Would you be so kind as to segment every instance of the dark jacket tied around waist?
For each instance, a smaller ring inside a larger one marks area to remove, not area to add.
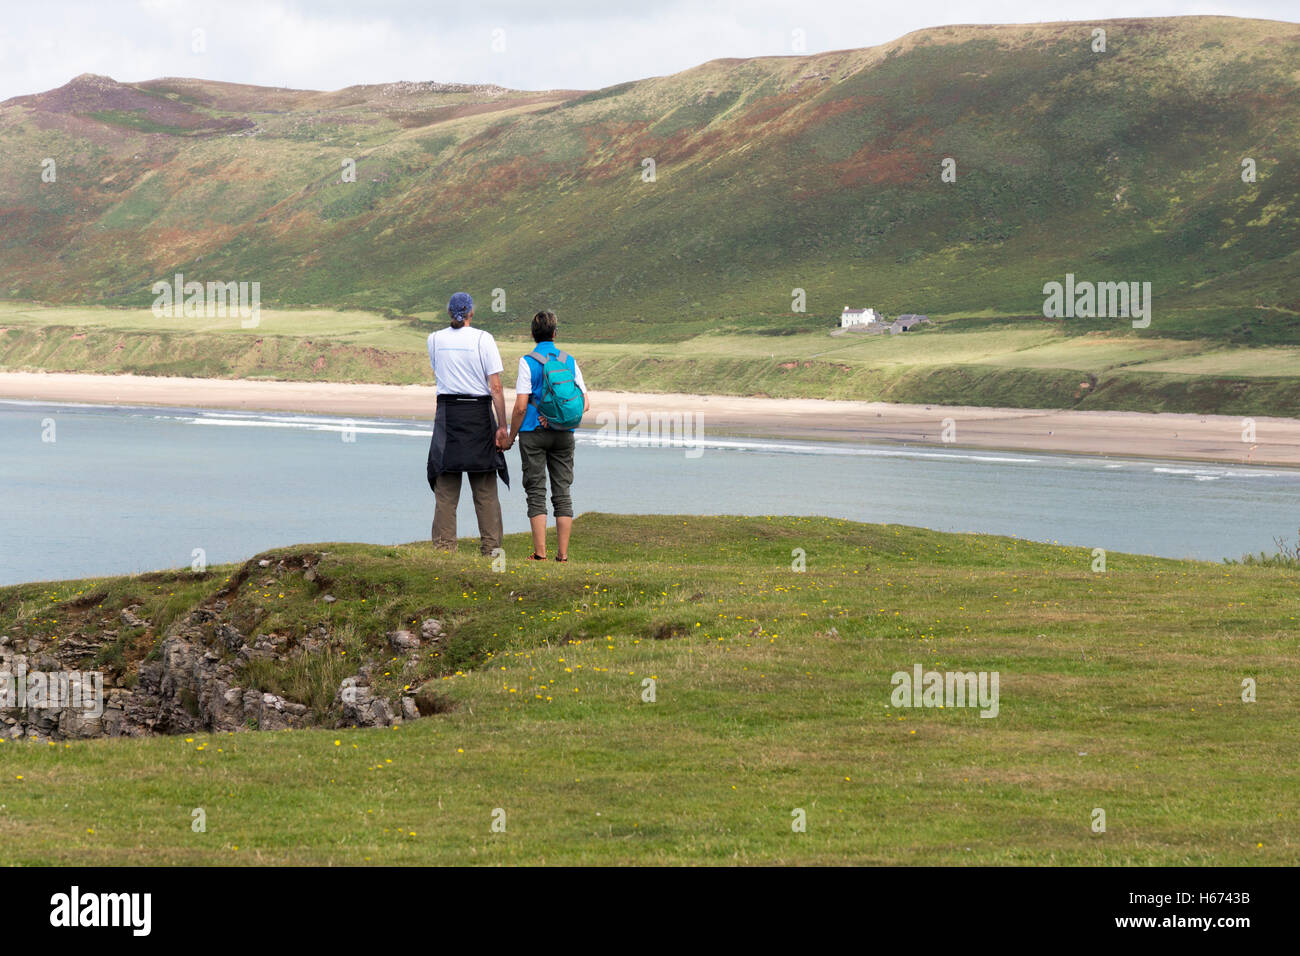
[[[493,419],[490,396],[456,395],[439,395],[427,465],[427,478],[430,489],[434,487],[436,477],[445,472],[495,472],[509,488],[509,478],[505,456],[495,443],[496,427]]]

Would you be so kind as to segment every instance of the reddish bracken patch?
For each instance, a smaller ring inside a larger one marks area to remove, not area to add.
[[[641,159],[651,154],[658,145],[650,145],[652,141],[647,132],[651,124],[645,121],[631,123],[619,123],[605,122],[580,128],[578,132],[583,136],[586,146],[586,161],[585,174],[589,181],[618,178],[641,172]],[[612,157],[605,152],[613,149]]]
[[[846,160],[830,165],[839,186],[850,187],[864,184],[877,185],[905,185],[919,183],[936,168],[937,160],[930,152],[933,146],[932,140],[921,132],[919,124],[892,134],[878,136],[866,144]]]
[[[465,170],[464,185],[458,186],[451,201],[445,204],[444,210],[474,209],[499,203],[503,197],[522,187],[539,185],[545,181],[549,174],[548,164],[539,162],[531,157],[519,156],[507,161],[493,164],[481,164],[471,169]]]
[[[664,165],[674,162],[681,162],[699,153],[709,152],[710,148],[724,141],[724,133],[719,130],[709,130],[703,133],[699,133],[693,130],[684,130],[675,134],[665,141],[657,148],[657,160]],[[722,150],[716,150],[711,155],[715,155]]]

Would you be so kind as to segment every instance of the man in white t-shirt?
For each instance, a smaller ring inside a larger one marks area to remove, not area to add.
[[[489,554],[502,545],[502,518],[496,483],[498,476],[509,486],[509,478],[502,449],[508,447],[504,395],[500,379],[503,364],[493,335],[470,325],[474,316],[473,299],[460,291],[452,296],[448,306],[450,324],[428,336],[428,350],[437,388],[437,408],[427,467],[427,480],[435,495],[435,513],[432,528],[434,546],[451,552],[457,548],[456,521],[463,472],[468,475],[480,532],[482,553]]]

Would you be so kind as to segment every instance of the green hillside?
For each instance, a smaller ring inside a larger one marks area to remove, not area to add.
[[[1300,342],[1300,95],[1300,25],[1277,22],[1197,17],[925,30],[875,48],[807,56],[715,61],[672,76],[638,80],[595,92],[526,93],[489,88],[402,83],[315,94],[181,79],[127,85],[87,75],[58,90],[0,103],[0,294],[10,299],[148,306],[150,284],[178,272],[201,281],[259,281],[264,305],[363,309],[397,316],[434,315],[455,288],[473,291],[488,329],[518,333],[524,317],[544,304],[562,311],[571,339],[666,343],[702,333],[825,329],[845,304],[938,315],[948,322],[1044,322],[1042,285],[1072,272],[1082,279],[1153,283],[1152,324],[1136,336],[1280,344]],[[1117,329],[1125,320],[1054,320],[1064,334]],[[1107,52],[1092,51],[1093,27],[1107,30]],[[941,161],[956,160],[957,182],[941,182]],[[1258,182],[1242,182],[1242,159],[1255,160]],[[793,289],[807,292],[807,312],[791,312]],[[491,314],[492,289],[506,292],[506,311]],[[41,181],[42,159],[57,163],[57,181]],[[356,183],[340,181],[345,159],[356,160]],[[641,178],[646,157],[655,160],[656,181]]]

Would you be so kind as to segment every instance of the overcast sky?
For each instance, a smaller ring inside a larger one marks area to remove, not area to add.
[[[198,77],[262,85],[331,90],[354,84],[409,80],[488,82],[521,89],[597,88],[632,79],[675,72],[711,59],[793,53],[795,30],[800,30],[809,53],[879,44],[919,28],[954,23],[998,23],[1205,14],[1296,20],[1297,0],[867,0],[375,0],[0,0],[5,17],[0,39],[0,99],[54,88],[83,72],[105,74],[127,82],[167,76]]]

